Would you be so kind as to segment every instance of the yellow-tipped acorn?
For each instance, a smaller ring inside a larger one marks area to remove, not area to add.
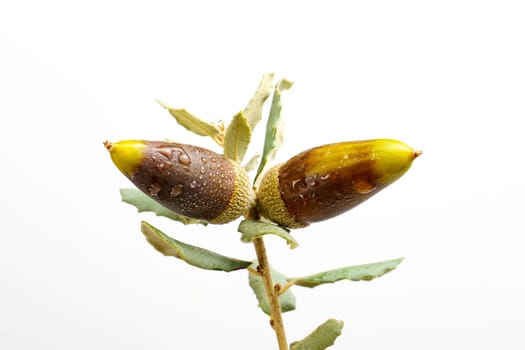
[[[399,141],[390,139],[371,140],[335,143],[310,149],[299,154],[284,163],[271,168],[264,176],[257,191],[257,209],[261,215],[283,226],[294,228],[304,227],[313,222],[321,221],[338,215],[358,205],[401,177],[410,167],[414,159],[422,153]]]
[[[167,208],[177,213],[191,218],[204,220],[216,224],[222,224],[230,222],[247,213],[255,201],[255,195],[250,185],[250,181],[244,169],[235,162],[227,159],[212,151],[191,145],[167,142],[135,140],[126,140],[114,143],[107,142],[103,143],[110,153],[111,158],[119,170],[133,182],[137,188]]]

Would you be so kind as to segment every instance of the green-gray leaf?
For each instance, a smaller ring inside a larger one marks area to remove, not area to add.
[[[170,114],[174,117],[179,124],[188,130],[198,135],[203,136],[208,136],[212,138],[216,143],[222,146],[224,138],[223,129],[220,124],[215,124],[208,122],[204,121],[190,113],[184,109],[180,109],[174,108],[168,105],[161,101],[157,100],[158,103],[163,107],[168,110]]]
[[[230,124],[226,130],[224,138],[224,156],[239,163],[243,160],[251,139],[252,130],[245,116],[242,111],[234,116]]]
[[[333,345],[337,337],[341,334],[344,323],[340,321],[334,319],[330,319],[322,324],[317,328],[309,335],[301,341],[293,342],[290,346],[290,350],[323,350]]]
[[[205,220],[192,219],[174,212],[166,208],[139,190],[135,188],[124,188],[120,190],[121,197],[123,202],[127,203],[136,207],[139,212],[152,212],[159,216],[166,217],[184,224],[201,224],[206,226],[208,224]]]
[[[252,272],[249,272],[249,284],[255,294],[258,301],[259,305],[264,312],[269,315],[271,314],[271,309],[262,278]],[[295,310],[295,295],[288,289],[279,296],[279,300],[282,313]],[[286,276],[270,267],[271,276],[274,284],[279,284],[284,287],[287,283]],[[252,270],[257,270],[258,262],[255,260],[251,266]]]
[[[276,235],[286,240],[287,243],[290,247],[292,249],[296,248],[298,245],[297,241],[292,237],[289,230],[283,227],[273,224],[265,222],[260,221],[248,220],[243,220],[238,227],[238,231],[242,233],[241,240],[243,242],[248,243],[252,242],[255,238],[258,238],[268,234]]]
[[[259,121],[262,119],[262,112],[264,104],[271,92],[273,87],[272,84],[274,73],[268,73],[263,76],[257,89],[252,98],[244,110],[244,113],[247,119],[252,130],[254,130]]]
[[[288,281],[300,286],[312,288],[321,285],[321,284],[332,283],[342,280],[361,281],[363,280],[368,281],[381,276],[395,269],[403,260],[403,258],[400,258],[391,260],[367,264],[350,266],[327,271],[303,277],[287,279]]]
[[[193,266],[209,270],[216,270],[228,272],[246,268],[253,263],[250,262],[224,256],[206,249],[184,243],[176,240],[168,236],[144,220],[141,224],[141,230],[150,244],[159,252],[166,256],[173,256],[184,261]]]
[[[261,173],[268,162],[274,159],[277,150],[282,143],[283,136],[282,135],[281,119],[280,118],[282,105],[281,104],[281,92],[290,88],[293,84],[292,82],[282,78],[277,84],[275,88],[268,120],[267,121],[264,145],[262,157],[255,178],[254,183],[256,182],[258,177]]]

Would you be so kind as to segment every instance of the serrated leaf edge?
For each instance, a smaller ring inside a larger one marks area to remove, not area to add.
[[[248,268],[252,263],[252,262],[229,257],[220,254],[207,249],[185,243],[177,240],[167,235],[160,230],[145,221],[141,221],[141,231],[144,235],[147,241],[159,252],[166,256],[173,256],[185,262],[190,265],[207,270],[230,272]],[[185,255],[185,250],[196,250],[213,257],[213,259],[223,259],[231,263],[232,267],[225,268],[217,266],[209,265],[209,262],[205,263],[200,263],[189,258]]]
[[[376,278],[378,278],[396,269],[399,264],[405,259],[403,258],[397,258],[373,263],[354,265],[338,268],[317,273],[306,276],[290,278],[287,280],[292,284],[303,287],[312,288],[325,284],[333,283],[346,280],[353,281],[370,281]],[[342,277],[338,277],[334,279],[323,279],[323,275],[336,274],[338,271],[354,269],[364,269],[374,265],[386,265],[390,266],[385,268],[374,275],[364,275],[352,278],[352,276]]]

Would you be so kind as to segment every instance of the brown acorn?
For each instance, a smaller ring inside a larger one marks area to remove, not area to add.
[[[214,224],[222,224],[230,222],[247,213],[255,202],[255,195],[251,187],[249,178],[245,170],[236,163],[210,150],[191,145],[169,142],[134,140],[127,140],[114,143],[104,143],[116,167],[133,182],[137,188],[170,210],[190,218],[205,220]]]
[[[270,169],[263,177],[257,191],[257,210],[263,216],[283,226],[294,228],[304,227],[313,222],[325,220],[338,215],[358,205],[401,177],[410,167],[414,159],[421,154],[400,141],[388,139],[334,143],[310,149],[299,154],[289,160]]]

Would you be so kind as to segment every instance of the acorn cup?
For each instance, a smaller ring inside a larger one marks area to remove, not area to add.
[[[409,169],[414,159],[420,155],[422,151],[416,151],[400,141],[389,139],[346,142],[325,145],[302,152],[284,163],[273,167],[264,175],[257,190],[257,209],[259,214],[285,227],[298,228],[307,226],[311,223],[328,219],[343,213],[360,204],[398,179]]]
[[[190,145],[168,142],[136,140],[127,140],[114,143],[104,142],[116,167],[132,181],[135,186],[147,195],[172,211],[190,218],[205,220],[214,224],[224,224],[230,222],[247,213],[255,202],[255,195],[251,187],[249,178],[245,170],[236,163],[210,150]]]

